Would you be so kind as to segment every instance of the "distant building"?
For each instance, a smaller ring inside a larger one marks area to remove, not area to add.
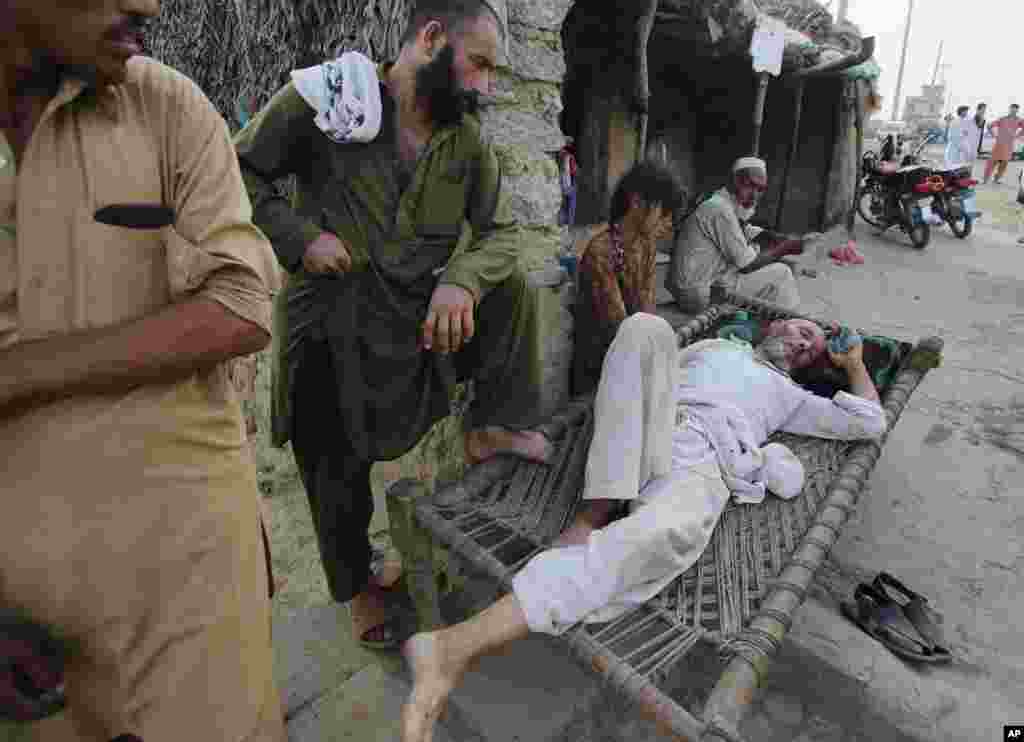
[[[912,126],[925,122],[939,122],[942,118],[946,93],[945,85],[940,84],[936,85],[922,85],[922,94],[918,96],[907,96],[904,106],[903,120]]]

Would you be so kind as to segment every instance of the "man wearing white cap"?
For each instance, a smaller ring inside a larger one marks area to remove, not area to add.
[[[533,558],[513,579],[512,592],[470,620],[436,632],[414,635],[403,648],[414,675],[414,688],[403,712],[402,742],[426,742],[447,698],[464,671],[478,657],[534,632],[559,635],[580,622],[608,622],[654,597],[700,558],[731,495],[740,502],[760,502],[767,489],[784,498],[796,497],[803,489],[804,469],[799,459],[783,444],[763,444],[775,430],[839,440],[877,439],[888,426],[875,386],[863,362],[861,343],[829,356],[846,373],[850,393],[838,391],[832,399],[814,394],[792,382],[789,372],[811,366],[826,353],[826,339],[820,326],[802,319],[771,322],[757,346],[713,338],[678,350],[676,334],[664,319],[640,311],[623,320],[606,356],[594,404],[594,432],[588,455],[582,505],[572,526],[546,551]]]
[[[717,281],[742,295],[777,304],[787,309],[796,309],[799,304],[799,295],[793,270],[783,258],[804,253],[803,240],[791,239],[748,223],[767,187],[766,163],[758,157],[743,157],[734,162],[731,182],[700,204],[685,222],[675,245],[666,285],[684,312],[699,313],[710,304],[710,286]]]

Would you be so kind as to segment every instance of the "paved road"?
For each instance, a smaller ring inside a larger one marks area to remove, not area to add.
[[[826,314],[906,340],[937,334],[945,340],[944,364],[928,376],[889,440],[855,520],[846,529],[833,555],[836,568],[852,574],[889,570],[921,590],[945,616],[945,631],[962,664],[946,672],[950,683],[968,688],[993,687],[1010,699],[1024,699],[1024,477],[1024,250],[1008,232],[981,226],[969,240],[955,240],[947,229],[939,230],[927,250],[917,252],[899,232],[878,237],[862,222],[858,222],[858,246],[868,262],[860,267],[823,267],[819,278],[802,280],[807,312]]]

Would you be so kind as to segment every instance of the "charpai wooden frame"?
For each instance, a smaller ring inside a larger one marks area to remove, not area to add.
[[[607,625],[578,625],[562,636],[579,660],[636,703],[670,738],[707,742],[737,742],[738,725],[804,599],[807,588],[838,537],[880,455],[888,433],[879,441],[841,442],[779,435],[800,457],[809,475],[802,495],[789,501],[771,498],[758,505],[728,505],[701,560],[652,600]],[[461,480],[428,495],[416,480],[398,481],[387,494],[395,542],[402,553],[422,630],[442,625],[431,552],[435,543],[442,544],[507,591],[516,572],[552,541],[570,522],[582,491],[583,475],[592,427],[592,397],[573,400],[547,423],[545,432],[557,443],[554,458],[544,466],[501,456],[471,468]],[[714,643],[729,661],[699,713],[691,712],[661,687],[670,671],[701,641]],[[940,363],[943,342],[932,336],[913,346],[904,342],[898,372],[880,393],[891,431],[925,374]],[[680,347],[710,335],[739,308],[760,319],[802,317],[826,326],[827,322],[789,312],[771,305],[716,290],[716,304],[677,330]]]

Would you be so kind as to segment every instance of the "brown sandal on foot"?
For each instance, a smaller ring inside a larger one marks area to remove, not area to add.
[[[392,616],[382,622],[366,629],[357,638],[360,645],[368,649],[379,650],[397,649],[401,645],[403,640],[402,623],[399,616]]]

